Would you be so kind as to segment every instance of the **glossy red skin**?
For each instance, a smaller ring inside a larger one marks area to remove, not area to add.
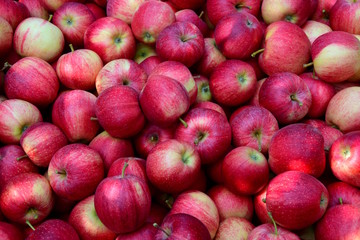
[[[134,140],[134,143],[136,151],[141,157],[146,158],[151,150],[159,143],[173,138],[174,132],[174,131],[173,127],[165,128],[149,123],[147,123],[143,129],[141,131],[136,137]]]
[[[92,195],[79,202],[75,206],[72,210],[69,217],[68,223],[72,225],[82,240],[94,240],[98,239],[107,240],[114,240],[116,236],[116,233],[112,232],[105,226],[103,224],[98,217],[95,210],[94,203],[94,195]]]
[[[56,219],[51,219],[43,222],[43,223],[36,227],[36,230],[31,233],[26,239],[29,240],[45,240],[51,238],[51,239],[64,240],[72,239],[73,240],[78,240],[80,239],[75,229],[68,223],[62,220]]]
[[[332,207],[326,212],[324,216],[317,224],[315,230],[315,236],[317,240],[334,240],[339,239],[350,240],[358,238],[360,234],[360,208],[349,204],[345,204]]]
[[[0,222],[0,238],[3,240],[23,240],[24,238],[24,236],[22,232],[19,228],[12,224],[5,222]]]
[[[260,11],[261,1],[259,0],[208,0],[206,4],[206,8],[210,22],[215,25],[225,16],[227,16],[233,13],[240,12],[247,12],[257,17]],[[236,5],[240,6],[237,9]]]
[[[267,211],[271,212],[273,217],[277,224],[290,230],[299,230],[308,227],[320,219],[324,214],[327,208],[329,196],[327,189],[321,182],[311,175],[297,171],[288,171],[275,176],[269,183],[266,196],[266,201]]]
[[[124,22],[122,20],[110,17],[105,17],[97,20],[90,25],[87,29],[84,35],[84,47],[91,50],[95,51],[99,55],[103,62],[105,64],[113,60],[123,58],[132,59],[135,55],[135,47],[136,45],[134,37],[129,26]],[[113,39],[119,37],[121,41],[118,43]],[[100,37],[102,40],[98,41]]]
[[[4,19],[5,18],[0,17],[0,29],[2,33],[0,37],[0,56],[3,57],[3,56],[5,57],[12,47],[13,33],[14,31],[11,26],[9,22]]]
[[[231,143],[231,128],[226,118],[220,113],[214,110],[202,108],[194,108],[185,115],[184,120],[188,125],[186,128],[183,124],[179,124],[175,131],[175,139],[191,144],[198,152],[200,156],[202,164],[208,164],[213,163],[225,155]]]
[[[40,122],[30,126],[30,127],[25,130],[20,139],[20,144],[24,150],[26,154],[35,165],[42,167],[48,167],[49,164],[52,157],[56,151],[65,146],[68,142],[66,137],[62,131],[55,125],[50,123],[44,122]]]
[[[268,214],[267,208],[266,207],[266,203],[263,201],[266,201],[267,186],[265,186],[261,191],[254,195],[254,202],[253,200],[254,208],[257,219],[259,219],[261,223],[265,224],[266,223],[272,223],[272,222]]]
[[[338,0],[318,0],[318,5],[314,13],[311,18],[312,18],[312,20],[318,21],[327,25],[330,25],[329,20],[330,13],[331,9],[336,2]]]
[[[49,12],[46,10],[44,5],[42,1],[40,0],[19,0],[19,2],[24,4],[28,10],[30,14],[31,17],[37,17],[42,18],[46,20],[49,19]]]
[[[94,150],[84,144],[76,143],[74,144],[70,144],[62,148],[55,153],[49,165],[48,172],[49,180],[52,188],[56,194],[69,200],[81,200],[89,196],[94,193],[97,186],[102,180],[104,177],[104,169],[103,162],[100,155]]]
[[[98,120],[100,124],[112,137],[119,138],[126,138],[131,137],[135,135],[141,131],[144,126],[145,122],[145,118],[141,110],[139,103],[138,97],[138,93],[132,88],[128,86],[124,86],[120,85],[111,87],[102,92],[98,97],[95,104],[95,112]]]
[[[300,237],[286,229],[279,226],[277,226],[278,235],[275,235],[275,229],[273,224],[271,223],[267,223],[258,226],[254,228],[250,234],[248,236],[248,240],[296,240],[300,240]]]
[[[198,9],[205,4],[205,0],[169,0],[170,3],[178,9],[190,9],[194,10]]]
[[[350,204],[357,207],[360,207],[360,190],[357,188],[346,183],[342,182],[335,182],[328,185],[327,184],[327,188],[329,193],[329,201],[328,208],[343,204]],[[341,204],[340,199],[340,197],[342,202]]]
[[[216,235],[215,239],[229,239],[247,240],[248,238],[248,234],[254,229],[254,225],[248,220],[244,218],[236,217],[229,217],[231,218],[227,218],[220,222],[219,228]]]
[[[99,185],[95,193],[95,208],[100,220],[111,230],[117,233],[126,233],[134,231],[144,224],[150,212],[151,204],[151,197],[149,189],[145,182],[137,177],[129,175],[124,177],[120,176],[109,177],[103,180]]]
[[[324,116],[329,102],[336,92],[334,86],[328,83],[321,80],[317,77],[313,77],[313,73],[308,72],[310,73],[304,73],[299,76],[304,80],[310,91],[312,96],[312,103],[307,114],[308,118],[320,118]]]
[[[311,57],[311,53],[310,51],[311,45],[310,41],[303,30],[298,25],[283,21],[279,21],[269,25],[266,29],[264,36],[265,37],[264,46],[265,51],[259,55],[259,63],[261,68],[266,74],[270,76],[276,73],[287,72],[291,72],[297,74],[303,73],[305,69],[302,65],[310,62]]]
[[[43,120],[41,113],[38,108],[34,105],[26,101],[18,99],[11,99],[3,101],[0,105],[0,142],[7,144],[19,144],[21,135],[25,129],[35,123],[40,122]]]
[[[335,3],[331,9],[330,14],[330,24],[331,28],[335,31],[343,31],[354,34],[360,34],[360,28],[359,24],[360,18],[358,14],[360,8],[360,4],[358,1],[344,0],[340,0],[335,2]]]
[[[255,58],[251,57],[251,58],[245,60],[246,63],[250,64],[253,68],[255,72],[256,76],[256,77],[258,80],[258,81],[268,76],[262,71],[262,70],[259,64],[258,59],[255,55]]]
[[[29,11],[23,3],[11,0],[1,0],[0,3],[0,16],[2,17],[9,22],[15,32],[16,27],[18,26],[20,22],[29,17],[30,17],[30,15]]]
[[[207,195],[213,200],[217,207],[221,221],[225,220],[226,218],[235,217],[243,218],[251,221],[253,216],[254,208],[253,202],[251,197],[243,195],[235,194],[222,185],[216,185],[211,188],[207,191]]]
[[[31,103],[39,107],[44,107],[54,102],[57,96],[59,88],[59,82],[56,73],[50,64],[40,58],[34,57],[25,57],[14,64],[6,73],[4,83],[4,88],[6,96],[10,99],[21,99]]]
[[[99,19],[100,18],[106,17],[106,13],[105,10],[96,4],[94,3],[85,3],[85,4],[93,14],[95,18],[95,20]]]
[[[31,162],[29,158],[26,157],[19,160],[16,159],[26,155],[22,148],[17,145],[7,145],[0,148],[0,190],[5,186],[6,182],[8,182],[11,178],[20,174],[25,173],[31,172],[36,173],[38,172],[38,168]]]
[[[161,32],[168,26],[175,22],[176,18],[174,12],[169,5],[163,2],[159,1],[147,1],[140,5],[136,12],[134,13],[133,18],[131,24],[131,28],[136,39],[143,43],[150,44],[154,44],[157,40]]]
[[[53,123],[61,129],[67,137],[70,142],[75,142],[79,141],[90,142],[96,135],[100,127],[98,121],[91,120],[91,117],[96,117],[95,112],[95,102],[97,98],[92,94],[83,90],[68,90],[70,91],[65,91],[58,95],[58,96],[54,103],[52,110],[52,119]]]
[[[47,179],[43,176],[37,173],[23,173],[10,179],[4,187],[1,193],[0,202],[1,211],[6,218],[17,223],[26,224],[27,219],[32,224],[41,223],[50,213],[54,205],[54,200],[51,187]],[[34,209],[31,211],[28,209]]]
[[[266,79],[267,78],[263,78],[263,79],[257,81],[256,84],[256,88],[255,92],[253,96],[249,101],[249,105],[255,106],[259,107],[260,106],[259,99],[259,92],[262,85]]]
[[[132,144],[130,140],[126,139],[114,138],[105,131],[99,134],[89,143],[89,147],[90,147],[98,152],[103,160],[104,164],[105,172],[109,172],[108,171],[113,162],[119,158],[126,157],[130,157],[134,156],[134,152]]]
[[[176,21],[179,22],[184,22],[188,21],[192,23],[197,26],[205,38],[208,35],[209,29],[207,25],[196,13],[196,12],[188,8],[175,12]]]
[[[251,14],[246,12],[242,12],[236,13],[223,17],[216,26],[214,33],[215,40],[218,47],[225,57],[233,59],[245,59],[250,57],[252,53],[259,49],[262,42],[263,32],[261,25],[257,18]]]
[[[120,176],[122,175],[122,173],[125,163],[129,164],[128,165],[125,170],[125,175],[132,175],[137,177],[144,181],[144,182],[149,183],[148,176],[147,178],[146,171],[146,161],[143,159],[135,157],[128,157],[126,158],[119,158],[115,161],[114,161],[109,170],[107,177]]]
[[[147,79],[147,75],[145,71],[135,61],[128,59],[118,59],[110,62],[103,67],[99,72],[96,77],[96,89],[98,94],[100,94],[105,90],[113,86],[120,85],[126,85],[131,87],[139,93],[145,85]]]
[[[146,1],[144,0],[134,0],[136,1],[130,0],[108,0],[106,4],[106,10],[107,16],[112,17],[114,17],[122,20],[128,24],[130,25],[132,21],[134,13],[138,10],[138,8]]]
[[[151,56],[142,61],[139,65],[143,68],[147,75],[150,75],[151,71],[158,65],[163,61],[157,56]]]
[[[192,109],[196,108],[200,108],[209,109],[219,112],[221,114],[226,118],[227,118],[227,116],[223,108],[219,105],[213,102],[209,101],[203,101],[205,102],[200,102],[192,106]]]
[[[259,105],[267,109],[273,114],[280,124],[288,124],[297,122],[306,116],[310,107],[312,102],[312,98],[311,93],[305,82],[298,76],[292,73],[286,72],[282,73],[275,74],[266,79],[262,85],[259,91]],[[298,100],[302,103],[300,104],[296,101],[291,99],[291,95],[295,95]]]
[[[155,75],[148,79],[146,85],[140,93],[139,98],[141,108],[148,121],[162,127],[166,127],[171,125],[177,121],[180,116],[187,112],[190,106],[190,101],[189,96],[186,90],[182,84],[175,80],[171,78],[164,76]]]
[[[182,63],[188,67],[190,67],[196,63],[202,56],[204,52],[204,39],[202,34],[200,30],[193,24],[189,22],[175,22],[167,27],[162,31],[160,33],[156,41],[156,51],[159,57],[166,60],[177,61]]]
[[[277,174],[292,170],[300,171],[311,175],[315,177],[320,177],[325,170],[326,160],[324,148],[324,139],[320,131],[311,125],[302,123],[297,123],[285,126],[275,133],[271,140],[269,148],[269,165],[272,171]]]
[[[360,153],[359,140],[360,142],[360,131],[353,131],[342,136],[337,139],[330,148],[330,152],[329,156],[330,164],[332,171],[336,178],[344,182],[352,185],[356,187],[360,187],[360,173],[359,169],[360,165],[360,159],[357,157]]]
[[[259,150],[262,154],[267,154],[270,142],[273,136],[279,129],[278,123],[275,117],[266,109],[262,107],[250,106],[243,106],[233,112],[229,121],[232,131],[232,140],[235,147],[243,146],[247,146]],[[259,140],[256,134],[260,134],[260,139]]]
[[[254,70],[249,64],[244,62],[240,60],[228,60],[223,62],[216,67],[212,73],[209,80],[210,82],[210,88],[212,96],[217,103],[229,106],[238,106],[245,103],[247,101],[252,97],[255,91],[256,87],[256,75]]]

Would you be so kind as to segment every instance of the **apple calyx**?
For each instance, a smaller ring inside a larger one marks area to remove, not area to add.
[[[5,62],[3,67],[0,71],[4,72],[6,69],[11,67],[12,65],[7,62]]]
[[[65,178],[67,174],[67,172],[63,169],[59,171],[57,170],[55,170],[55,173],[61,175],[63,175]]]
[[[183,124],[186,129],[188,126],[187,122],[185,121],[180,117],[179,116],[179,121]]]
[[[207,134],[203,132],[199,132],[197,135],[197,137],[194,141],[194,144],[197,146],[207,135]]]
[[[166,205],[171,209],[172,209],[172,204],[170,203],[170,199],[166,199],[165,202]]]
[[[296,96],[295,94],[291,94],[290,97],[291,100],[297,102],[299,105],[300,106],[304,105],[303,104]]]
[[[50,13],[48,20],[48,22],[52,22],[51,21],[53,17],[52,13],[51,15]]]
[[[329,17],[329,12],[328,12],[324,9],[321,11],[322,13],[323,20],[324,19],[328,20],[330,16]]]
[[[312,62],[304,64],[303,63],[303,67],[306,68],[314,65],[314,63]]]
[[[340,196],[339,201],[340,205],[343,205],[343,201],[341,197]]]
[[[26,224],[34,231],[36,230],[30,222],[29,220],[26,220]]]
[[[74,48],[72,44],[69,44],[69,45],[71,52],[74,52]]]
[[[269,216],[274,226],[275,231],[274,232],[277,237],[278,235],[277,225],[273,217],[271,212],[268,212],[268,216]]]
[[[263,48],[261,49],[260,49],[256,51],[251,54],[251,57],[255,58],[256,55],[260,53],[264,52],[265,49]]]
[[[205,11],[201,11],[199,15],[199,19],[200,18],[203,16],[204,12]]]
[[[186,42],[190,40],[194,39],[198,36],[197,35],[193,35],[191,36],[187,36],[189,37],[183,36],[180,37],[180,38],[182,42]]]
[[[27,155],[23,155],[21,156],[16,158],[16,161],[20,161],[19,160],[29,157]]]
[[[150,137],[150,141],[153,142],[158,142],[159,138],[160,137],[156,134],[152,134]]]
[[[252,7],[244,4],[239,3],[241,4],[236,4],[235,7],[238,11],[239,10],[243,8],[246,8],[250,10],[252,9]]]
[[[171,233],[170,232],[165,230],[164,228],[160,227],[157,223],[153,223],[153,226],[158,229],[165,233],[166,235],[166,236],[170,237]]]
[[[125,169],[129,166],[128,162],[125,162],[122,170],[121,178],[124,178],[125,176]]]

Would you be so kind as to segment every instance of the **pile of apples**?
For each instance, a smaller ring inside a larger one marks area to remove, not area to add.
[[[282,239],[351,240],[360,239],[360,0],[80,0],[73,2],[66,0],[0,0],[0,157],[0,239],[117,240],[178,239],[197,240]]]

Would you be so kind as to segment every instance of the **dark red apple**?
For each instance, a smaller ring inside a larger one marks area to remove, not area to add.
[[[140,158],[134,157],[121,157],[123,158],[119,158],[115,161],[114,161],[109,170],[107,177],[120,176],[121,176],[125,165],[126,165],[124,172],[125,175],[132,175],[137,177],[143,180],[144,182],[149,183],[148,177],[146,173],[146,160]]]
[[[144,60],[139,64],[143,69],[146,73],[148,75],[150,75],[151,71],[158,65],[163,61],[157,56],[150,56]]]
[[[24,239],[24,235],[22,231],[17,227],[14,225],[7,222],[0,222],[0,239],[5,240],[22,240]]]
[[[201,12],[199,16],[194,10],[186,8],[186,9],[181,10],[176,12],[175,15],[177,23],[178,22],[190,22],[197,26],[202,33],[204,37],[208,35],[209,29],[209,28],[205,22],[201,19]]]
[[[266,200],[267,186],[265,186],[261,191],[254,195],[254,201],[253,201],[255,213],[257,218],[260,222],[264,224],[267,223],[272,223],[272,221],[268,213],[266,206]]]
[[[360,207],[360,190],[357,188],[346,183],[337,181],[339,182],[330,183],[327,187],[329,194],[329,201],[328,208],[334,207],[334,206],[338,205],[349,204],[353,205],[357,207]]]
[[[174,8],[181,9],[191,9],[195,10],[199,8],[204,5],[205,1],[206,0],[169,0],[170,3],[176,7]]]

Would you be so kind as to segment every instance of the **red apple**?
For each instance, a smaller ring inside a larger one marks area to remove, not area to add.
[[[205,102],[201,102],[196,104],[192,106],[192,109],[197,108],[202,108],[207,109],[214,110],[218,112],[224,116],[226,119],[227,117],[227,116],[223,108],[219,105],[213,102],[207,101],[203,101]]]
[[[275,240],[279,239],[294,240],[300,240],[300,237],[286,229],[278,226],[275,228],[273,224],[269,223],[268,223],[257,226],[253,229],[248,236],[248,240]]]
[[[331,28],[335,31],[343,31],[354,34],[360,34],[360,27],[359,25],[360,17],[358,13],[360,8],[360,4],[357,0],[353,1],[349,0],[338,0],[333,6],[331,9],[329,16],[330,16],[330,24]]]
[[[133,17],[134,14],[138,9],[145,1],[146,0],[108,0],[106,6],[106,12],[107,16],[117,18],[122,20],[128,24],[131,24]]]
[[[268,213],[266,206],[266,199],[267,187],[269,186],[265,186],[261,191],[254,195],[254,203],[253,201],[255,213],[257,218],[260,222],[264,224],[267,223],[272,223],[272,221]]]
[[[13,36],[13,32],[14,32],[9,22],[6,22],[8,21],[1,17],[0,18],[0,30],[2,34],[1,33],[0,40],[0,57],[5,56],[6,56],[6,53],[10,50],[12,46]]]
[[[357,207],[360,207],[360,189],[357,188],[346,183],[337,181],[339,182],[330,183],[327,187],[329,194],[329,201],[328,208],[334,207],[334,206],[346,204],[350,204]]]
[[[147,75],[150,75],[151,71],[158,65],[163,61],[157,56],[150,56],[144,60],[139,64],[143,69]]]
[[[100,183],[104,176],[104,169],[103,162],[100,155],[97,152],[86,145],[77,143],[68,145],[58,150],[51,159],[48,170],[49,181],[53,190],[56,194],[69,200],[81,200],[89,196],[94,193],[97,186]]]
[[[24,235],[22,231],[17,227],[14,225],[7,222],[0,222],[0,238],[3,240],[22,240],[24,239]]]
[[[338,0],[318,0],[318,5],[315,11],[312,16],[313,21],[314,20],[325,24],[327,25],[331,24],[329,23],[330,13],[331,9],[336,2]]]
[[[41,18],[46,20],[49,19],[49,13],[45,7],[42,0],[19,0],[19,2],[25,5],[29,12],[31,17],[36,17]]]
[[[75,229],[68,223],[62,220],[58,219],[51,219],[45,221],[38,226],[36,228],[26,239],[29,240],[44,240],[48,239],[67,240],[71,239],[74,240],[78,240],[80,239]]]
[[[308,37],[310,41],[311,45],[315,40],[315,39],[324,34],[328,32],[332,31],[332,30],[329,26],[324,23],[319,22],[312,20],[310,20],[306,22],[302,27],[303,30]]]
[[[202,102],[211,101],[212,97],[212,95],[210,89],[209,82],[208,78],[205,77],[201,75],[200,75],[193,76],[193,77],[197,86],[197,97],[195,102],[198,103]]]
[[[90,3],[92,2],[88,3],[85,3],[85,4],[93,14],[95,18],[95,20],[99,19],[100,18],[106,17],[106,14],[105,9],[104,9],[98,5],[94,3]]]
[[[121,176],[125,165],[126,165],[124,172],[125,175],[132,175],[137,177],[143,180],[144,182],[149,183],[148,177],[146,174],[146,160],[140,158],[134,157],[122,157],[114,161],[109,170],[107,177],[120,176]]]
[[[265,82],[266,78],[265,78],[258,80],[256,83],[256,87],[255,92],[251,99],[250,99],[248,103],[249,103],[249,105],[255,106],[259,107],[260,106],[259,99],[259,95],[260,89],[263,83]]]
[[[9,0],[1,0],[0,3],[0,16],[10,23],[10,24],[15,32],[15,30],[21,21],[29,17],[30,17],[30,15],[29,11],[26,6],[22,3],[17,1]]]
[[[201,19],[201,15],[197,15],[195,11],[187,8],[176,12],[175,15],[177,23],[178,22],[190,22],[197,26],[203,35],[204,37],[208,35],[209,29],[206,23]]]
[[[254,229],[254,225],[248,220],[244,218],[236,217],[225,218],[222,222],[220,222],[219,228],[215,237],[215,240],[227,239],[228,240],[247,240],[248,238],[249,233]]]

